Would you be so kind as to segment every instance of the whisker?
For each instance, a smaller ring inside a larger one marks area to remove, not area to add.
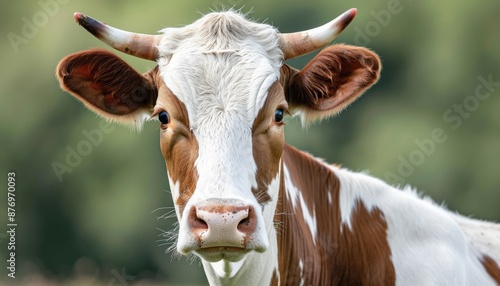
[[[163,214],[162,215],[157,217],[157,220],[164,219],[164,220],[167,219],[176,218],[177,216],[177,214],[175,210],[171,210]]]
[[[178,238],[178,228],[179,230],[178,222],[177,222],[173,224],[173,229],[169,230],[165,230],[158,228],[156,229],[160,231],[160,234],[157,236],[162,238],[155,241],[158,243],[158,247],[162,247],[167,246],[167,247],[164,253],[171,256],[171,263],[176,257],[179,261],[182,256],[181,254],[176,251],[177,242]]]
[[[170,210],[175,209],[175,207],[170,206],[166,206],[164,207],[160,207],[155,209],[150,213],[153,213],[159,210],[169,209]]]

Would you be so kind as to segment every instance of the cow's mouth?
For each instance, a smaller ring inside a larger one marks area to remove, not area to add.
[[[220,246],[218,247],[213,247],[199,248],[201,249],[197,251],[199,252],[212,253],[217,252],[221,252],[240,253],[246,253],[250,251],[250,250],[243,248],[227,246]]]
[[[253,249],[242,248],[229,246],[219,246],[215,247],[211,247],[201,248],[194,252],[203,259],[209,262],[217,262],[221,260],[226,260],[232,262],[236,262],[242,260],[247,254],[253,250]]]

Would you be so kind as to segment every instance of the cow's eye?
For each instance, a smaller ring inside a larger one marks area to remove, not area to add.
[[[162,111],[158,113],[158,118],[161,123],[165,125],[170,123],[170,118],[169,114],[165,111]]]
[[[273,118],[276,123],[281,123],[283,120],[284,116],[284,112],[283,108],[279,108],[277,109],[276,109],[274,113],[274,117]]]

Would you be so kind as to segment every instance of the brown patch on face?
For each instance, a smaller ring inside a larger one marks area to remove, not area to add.
[[[498,285],[500,285],[500,268],[498,264],[490,257],[486,255],[485,255],[481,261],[482,264],[485,269],[492,278],[497,284]]]
[[[268,96],[262,108],[254,121],[252,128],[252,136],[253,156],[256,163],[257,169],[256,179],[257,183],[257,189],[253,188],[252,191],[258,202],[262,205],[271,200],[269,195],[267,189],[272,180],[278,175],[279,167],[284,145],[284,139],[283,124],[277,124],[272,122],[275,110],[282,104],[287,104],[284,100],[283,88],[279,82],[275,82],[268,91]]]
[[[165,130],[161,130],[160,139],[160,143],[161,151],[165,160],[169,176],[174,184],[179,183],[179,195],[177,199],[174,203],[178,206],[181,216],[188,200],[190,199],[196,188],[198,176],[195,166],[195,162],[198,156],[198,143],[190,129],[188,113],[184,104],[175,96],[158,75],[155,81],[160,83],[159,91],[159,95],[155,109],[160,108],[168,112],[170,117],[170,122]]]
[[[332,170],[306,154],[286,145],[283,154],[283,160],[289,171],[292,180],[295,187],[300,190],[309,211],[313,211],[317,221],[317,233],[314,241],[309,227],[303,218],[302,212],[308,210],[303,210],[298,202],[295,209],[287,199],[284,187],[280,189],[280,199],[274,219],[282,224],[277,230],[278,234],[278,259],[281,284],[286,285],[298,285],[303,281],[305,285],[395,285],[395,270],[390,258],[391,254],[387,239],[387,224],[383,214],[379,208],[373,208],[370,212],[362,202],[358,201],[353,211],[351,219],[352,226],[351,230],[341,225],[341,219],[339,198],[340,190],[340,182]],[[328,199],[328,193],[331,193],[331,205]]]

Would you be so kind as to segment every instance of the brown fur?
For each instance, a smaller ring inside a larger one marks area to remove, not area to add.
[[[395,285],[395,271],[390,258],[391,254],[387,239],[387,225],[382,212],[376,208],[368,211],[361,201],[358,202],[351,218],[352,226],[351,230],[341,224],[339,199],[340,187],[339,181],[332,170],[304,153],[286,145],[284,151],[283,160],[289,171],[295,186],[301,191],[308,209],[314,211],[318,219],[317,236],[314,242],[308,226],[303,219],[302,210],[299,203],[294,210],[290,201],[286,199],[286,194],[283,187],[280,191],[280,199],[275,219],[283,224],[278,231],[279,277],[281,285],[298,285],[303,280],[306,285]],[[332,196],[332,204],[328,204],[328,191]],[[299,260],[303,262],[303,272],[300,271]]]
[[[482,260],[481,262],[488,273],[497,284],[498,285],[500,286],[500,268],[498,264],[490,257],[486,255],[485,255]]]
[[[168,172],[173,183],[179,183],[179,196],[175,202],[179,209],[181,215],[188,200],[190,199],[196,188],[198,176],[195,166],[195,162],[198,156],[198,143],[190,129],[188,114],[185,106],[170,90],[161,80],[158,73],[156,82],[161,82],[159,89],[159,95],[157,104],[155,108],[159,108],[168,112],[171,119],[171,121],[160,134],[160,147],[165,160]]]

